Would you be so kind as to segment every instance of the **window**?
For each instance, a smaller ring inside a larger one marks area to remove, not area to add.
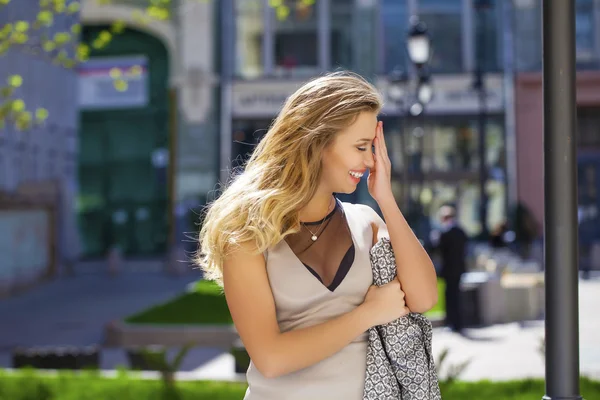
[[[479,137],[477,116],[466,117],[430,117],[425,120],[422,130],[420,122],[408,121],[400,126],[399,118],[386,118],[384,124],[388,133],[387,140],[394,172],[402,172],[404,168],[401,134],[406,141],[407,168],[409,173],[452,172],[477,172],[479,167],[478,147]],[[504,137],[503,121],[501,117],[489,115],[486,122],[486,162],[489,172],[498,168],[503,169]]]
[[[594,57],[595,38],[594,16],[594,0],[576,0],[576,53],[577,61],[591,61]]]
[[[580,107],[577,111],[578,146],[582,148],[600,148],[600,108],[596,107]]]
[[[542,66],[542,23],[541,0],[522,0],[515,3],[515,32],[516,60],[518,70],[540,70]],[[596,60],[598,56],[595,52],[597,32],[595,21],[596,12],[594,6],[594,0],[576,0],[575,16],[576,20],[576,57],[579,62],[587,62]]]
[[[263,37],[264,33],[263,12],[263,0],[235,0],[236,40],[235,46],[236,52],[235,63],[236,67],[235,72],[236,76],[249,79],[262,76],[264,72],[263,57]]]
[[[495,1],[491,1],[489,6],[480,10],[476,6],[474,9],[475,47],[475,61],[482,60],[483,71],[487,72],[500,70],[499,49],[499,42],[502,38],[499,37],[499,18],[502,14],[502,4]]]
[[[319,70],[318,53],[318,17],[319,7],[311,5],[302,6],[301,4],[290,9],[290,14],[284,19],[278,18],[275,12],[271,13],[274,23],[274,52],[275,74],[278,76],[310,76],[315,74]]]
[[[384,73],[389,73],[396,68],[407,69],[408,58],[406,50],[406,38],[409,16],[406,2],[393,0],[381,0],[380,14],[381,21],[384,61]]]
[[[529,1],[519,1],[515,2],[515,14],[514,23],[515,29],[514,33],[515,55],[515,61],[517,70],[522,71],[541,70],[541,60],[542,56],[541,47],[542,30],[541,21],[541,0],[531,0]]]
[[[430,62],[430,66],[433,73],[459,73],[463,71],[462,12],[462,0],[446,0],[442,1],[438,0],[424,0],[419,2],[419,18],[426,24],[431,38],[432,48],[432,53]]]
[[[358,44],[352,41],[354,28],[353,19],[353,12],[354,2],[347,0],[331,0],[331,15],[330,19],[331,33],[331,61],[333,68],[339,68],[352,69],[353,65],[353,50]]]

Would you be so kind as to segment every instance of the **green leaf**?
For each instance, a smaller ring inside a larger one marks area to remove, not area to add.
[[[8,82],[11,87],[16,88],[21,86],[23,82],[23,80],[21,76],[19,75],[12,75],[8,77]]]
[[[5,98],[9,97],[13,94],[14,90],[14,87],[8,86],[0,89],[0,95]]]
[[[12,37],[13,41],[18,44],[25,44],[29,40],[29,36],[27,34],[23,33],[14,33]]]
[[[62,13],[65,11],[66,7],[64,0],[62,1],[57,1],[55,0],[54,10],[58,13]]]
[[[54,35],[54,40],[58,46],[66,43],[70,41],[72,38],[71,34],[70,34],[66,32],[59,32]]]
[[[122,75],[122,71],[118,68],[112,68],[109,73],[109,76],[110,74],[111,78],[116,79],[121,78]]]
[[[127,82],[121,79],[118,79],[114,81],[114,87],[115,87],[117,91],[123,92],[123,91],[127,90],[128,86]]]
[[[78,2],[74,2],[70,4],[69,5],[67,9],[68,13],[72,14],[77,13],[80,9],[80,3]]]
[[[45,10],[47,11],[42,11],[38,13],[37,17],[37,21],[46,26],[48,26],[52,25],[53,21],[53,16],[52,12]]]
[[[149,17],[158,20],[167,20],[169,17],[169,12],[166,8],[160,7],[152,6],[147,8],[146,13]]]
[[[56,48],[56,44],[52,41],[48,40],[49,41],[45,41],[42,46],[45,51],[49,52],[55,49]]]
[[[44,108],[37,108],[35,112],[35,114],[36,120],[41,121],[43,121],[47,119],[49,115],[48,110]]]
[[[135,65],[130,68],[127,73],[128,76],[136,77],[141,75],[142,71],[142,69],[139,65]]]
[[[107,42],[111,40],[112,40],[112,36],[111,32],[107,30],[104,30],[99,34],[98,38],[103,41]]]
[[[111,26],[111,32],[115,34],[119,34],[125,31],[126,25],[124,21],[115,21]]]
[[[25,102],[21,99],[17,99],[13,101],[12,102],[12,111],[15,112],[19,113],[25,110]]]
[[[81,32],[81,24],[74,24],[71,28],[71,32],[76,35],[79,35]]]
[[[290,10],[288,6],[283,5],[276,8],[276,15],[278,20],[284,20],[289,16],[290,12]]]
[[[29,28],[29,23],[25,21],[17,21],[15,24],[15,31],[20,32],[26,32]]]

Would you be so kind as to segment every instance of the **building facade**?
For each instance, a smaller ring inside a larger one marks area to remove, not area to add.
[[[48,117],[43,123],[35,123],[24,129],[19,129],[14,120],[2,118],[0,129],[0,252],[2,256],[0,263],[0,296],[29,285],[44,277],[52,276],[79,255],[79,246],[74,211],[77,188],[77,81],[76,72],[51,61],[56,54],[42,52],[37,54],[26,51],[28,47],[13,44],[0,57],[0,87],[5,88],[10,76],[21,76],[22,84],[9,96],[3,93],[0,103],[8,99],[24,101],[25,110],[30,111],[34,122],[37,109],[47,109]],[[21,21],[35,21],[41,7],[37,0],[21,0],[0,6],[0,29]],[[43,33],[51,37],[79,22],[79,13],[56,15],[52,25],[29,33],[28,42],[33,48]],[[65,46],[71,56],[77,44],[76,39]]]
[[[382,116],[394,169],[394,188],[398,202],[414,212],[412,225],[425,236],[441,204],[449,202],[457,204],[461,221],[473,236],[481,231],[478,216],[478,120],[480,109],[473,73],[478,61],[475,43],[477,15],[472,0],[421,0],[417,1],[317,0],[312,8],[292,8],[285,21],[278,19],[276,10],[263,0],[231,0],[232,13],[224,13],[223,28],[225,59],[231,61],[233,66],[226,81],[221,112],[221,178],[225,176],[229,168],[241,165],[255,144],[262,136],[288,96],[307,79],[327,71],[345,69],[357,72],[376,84],[385,97],[389,84],[388,77],[394,69],[411,70],[405,47],[410,15],[416,15],[427,24],[433,48],[430,66],[433,76],[434,98],[420,118],[411,118],[407,111],[387,100]],[[505,146],[504,80],[503,71],[502,11],[492,8],[485,15],[486,54],[482,58],[486,74],[486,163],[488,171],[487,191],[489,199],[488,226],[491,227],[505,218],[507,200],[506,167]],[[363,184],[349,200],[374,205]]]
[[[517,183],[519,200],[531,210],[541,228],[544,214],[543,139],[543,98],[542,65],[541,0],[515,1],[515,43],[514,50],[516,66],[515,85],[515,101],[514,106],[517,137]],[[577,72],[576,83],[577,105],[577,129],[580,237],[580,243],[586,247],[600,240],[600,201],[597,192],[600,187],[600,116],[600,0],[576,0],[576,58]]]
[[[186,232],[194,234],[195,208],[214,197],[219,182],[227,181],[232,168],[241,166],[291,93],[308,79],[330,70],[347,69],[365,76],[386,95],[391,71],[398,69],[412,70],[404,48],[410,15],[418,15],[428,26],[434,48],[430,66],[433,76],[434,98],[420,118],[414,118],[387,100],[382,116],[394,165],[394,190],[401,207],[409,206],[411,223],[423,238],[435,220],[439,206],[449,201],[458,205],[460,219],[470,234],[477,235],[481,230],[478,220],[478,147],[480,106],[473,73],[480,59],[475,40],[478,18],[472,0],[318,0],[311,6],[295,6],[303,2],[290,1],[285,19],[267,0],[173,1],[168,19],[141,21],[135,16],[149,4],[146,0],[122,0],[103,3],[87,0],[82,3],[83,40],[92,43],[117,20],[127,27],[106,46],[92,50],[90,61],[80,69],[79,79],[81,115],[79,171],[78,217],[85,257],[100,257],[117,245],[128,256],[150,256],[161,254],[185,241]],[[512,159],[505,156],[510,130],[506,128],[506,78],[504,74],[503,12],[492,7],[485,15],[485,53],[481,59],[485,69],[486,162],[489,209],[487,225],[491,228],[505,217]],[[119,91],[105,85],[112,69],[139,67],[138,84],[131,80],[127,91]],[[376,206],[366,190],[366,180],[347,200]]]
[[[85,0],[82,7],[83,41],[91,46],[90,59],[79,70],[81,125],[80,133],[81,151],[79,162],[80,183],[78,217],[83,246],[83,257],[92,258],[105,257],[115,246],[127,257],[151,257],[162,256],[182,243],[187,232],[195,226],[191,222],[190,210],[201,204],[217,182],[218,110],[218,50],[215,46],[221,9],[216,1],[183,0],[170,2],[166,18],[140,18],[153,3],[146,0],[126,0],[107,2]],[[126,90],[115,88],[113,73],[117,69],[125,76]],[[105,47],[93,44],[107,32],[113,36]],[[128,71],[138,71],[135,75],[127,77]],[[116,33],[115,24],[124,26]]]

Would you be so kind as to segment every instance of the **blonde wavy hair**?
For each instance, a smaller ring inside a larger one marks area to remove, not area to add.
[[[359,114],[365,111],[378,113],[383,105],[382,99],[375,87],[358,75],[348,72],[333,72],[309,81],[288,98],[281,111],[249,159],[243,172],[233,179],[229,185],[217,199],[207,206],[199,238],[200,245],[194,261],[203,270],[206,279],[212,280],[222,285],[222,270],[224,260],[233,249],[243,243],[250,243],[257,253],[261,253],[282,240],[288,235],[300,231],[298,212],[315,194],[321,178],[321,160],[323,151],[333,140],[335,135],[353,123]]]

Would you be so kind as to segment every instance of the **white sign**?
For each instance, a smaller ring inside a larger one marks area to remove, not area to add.
[[[233,84],[232,107],[232,113],[234,117],[263,118],[272,118],[278,114],[288,97],[298,89],[304,82],[266,81],[254,81],[252,82],[237,82]]]
[[[478,112],[480,108],[480,96],[478,91],[474,87],[474,76],[470,74],[462,75],[433,75],[431,80],[433,95],[431,102],[425,105],[425,113],[430,115],[443,114],[473,114]],[[501,74],[485,74],[485,106],[486,112],[501,113],[504,111],[504,105],[503,78]],[[397,114],[402,113],[398,106],[391,101],[386,99],[383,112],[389,114]],[[381,93],[385,96],[387,92],[388,85],[385,77],[381,77],[377,82],[377,86]]]
[[[148,59],[144,56],[124,56],[122,57],[102,57],[92,58],[78,67],[79,82],[78,86],[79,104],[82,109],[113,109],[145,107],[148,102]],[[121,84],[121,79],[125,84]]]
[[[273,118],[278,114],[287,98],[305,82],[259,81],[252,82],[234,82],[232,93],[232,113],[234,118]],[[433,98],[425,108],[425,114],[473,114],[478,112],[480,106],[478,93],[473,87],[473,74],[459,74],[455,75],[432,75]],[[502,79],[502,74],[487,74],[485,79],[486,93],[486,111],[491,112],[504,112],[504,101]],[[390,114],[399,114],[400,110],[390,100],[385,100],[383,113]],[[377,87],[384,97],[387,91],[387,78],[383,76],[376,81]]]

